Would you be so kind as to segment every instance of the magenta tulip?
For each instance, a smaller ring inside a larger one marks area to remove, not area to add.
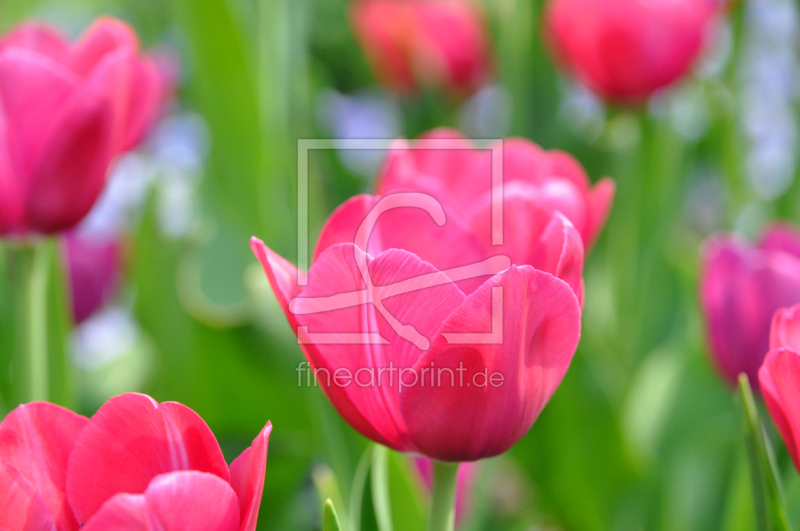
[[[0,425],[0,473],[9,480],[0,482],[0,528],[10,531],[51,531],[157,529],[166,530],[255,531],[266,469],[268,439],[272,425],[268,423],[252,444],[228,467],[216,440],[206,424],[191,409],[174,402],[158,403],[146,395],[130,393],[110,399],[90,420],[48,403],[33,403],[17,407]]]
[[[22,24],[0,39],[0,163],[0,235],[20,235],[59,232],[73,227],[88,213],[104,186],[109,166],[117,154],[129,149],[139,142],[153,120],[163,99],[164,87],[158,69],[151,60],[140,55],[136,34],[125,23],[109,18],[100,18],[76,43],[69,43],[55,30],[37,23]]]
[[[73,316],[76,323],[81,323],[89,318],[113,297],[119,281],[120,274],[122,247],[121,243],[116,237],[93,237],[73,232],[66,235],[64,239],[65,260],[71,289]]]
[[[554,55],[578,80],[603,97],[612,100],[628,102],[644,99],[657,90],[672,84],[686,74],[708,42],[721,11],[722,2],[705,0],[550,0],[545,9],[545,31]]]
[[[787,226],[776,226],[766,232],[758,246],[754,246],[734,236],[715,237],[706,243],[703,254],[703,269],[701,281],[701,300],[712,357],[720,372],[733,387],[740,374],[745,372],[757,391],[757,373],[770,347],[770,322],[778,309],[800,302],[800,254],[794,254],[800,247],[800,237],[792,234]]]
[[[505,171],[506,193],[492,192],[489,166],[481,176],[476,165],[477,150],[466,150],[459,156],[448,149],[393,155],[381,177],[378,196],[363,195],[352,198],[337,209],[323,228],[307,276],[254,238],[251,244],[294,331],[324,392],[343,417],[364,436],[389,447],[443,461],[471,461],[503,453],[527,432],[564,377],[580,336],[583,253],[582,236],[567,216],[587,213],[577,208],[564,215],[556,207],[585,207],[583,189],[562,173],[538,173],[535,166],[518,175],[513,163]],[[504,245],[491,246],[491,207],[494,201],[503,201],[506,224]],[[595,210],[580,222],[593,233],[600,215]],[[548,188],[547,176],[560,176],[562,195]]]
[[[468,0],[354,0],[351,9],[351,16],[356,34],[374,71],[381,82],[392,90],[402,93],[414,92],[422,87],[436,87],[461,95],[468,94],[479,88],[488,78],[490,69],[487,37],[485,33],[483,17],[477,6]]]

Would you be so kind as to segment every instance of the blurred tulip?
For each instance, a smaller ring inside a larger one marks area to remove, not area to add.
[[[701,281],[701,299],[711,351],[716,366],[732,386],[736,385],[739,374],[745,372],[757,391],[757,373],[770,347],[770,324],[776,310],[800,302],[800,255],[795,252],[800,249],[800,237],[784,226],[775,226],[766,232],[757,247],[732,236],[718,236],[706,243],[703,253],[703,269]]]
[[[66,487],[68,458],[80,433],[88,423],[88,419],[56,405],[43,402],[35,402],[20,406],[7,415],[0,425],[0,528],[9,531],[77,531],[80,527],[67,500]]]
[[[583,242],[577,228],[555,206],[585,216],[587,181],[577,165],[563,154],[544,155],[533,144],[506,153],[505,190],[491,190],[491,165],[478,165],[479,152],[470,148],[457,157],[452,149],[429,149],[391,156],[379,183],[379,196],[361,195],[348,200],[333,213],[322,230],[307,277],[255,238],[250,243],[325,393],[343,417],[364,436],[392,448],[444,461],[470,461],[501,454],[524,435],[555,391],[568,368],[580,337],[580,297],[582,293]],[[507,245],[491,246],[491,210],[492,200],[504,202]],[[611,198],[609,193],[589,196],[606,199],[579,222],[593,235],[599,229]],[[489,375],[497,375],[498,385],[488,385]]]
[[[773,420],[778,429],[796,468],[800,471],[800,449],[798,445],[800,434],[800,354],[794,349],[797,345],[787,348],[775,347],[768,353],[758,373],[759,380],[763,398]]]
[[[358,38],[374,71],[381,82],[396,92],[404,93],[413,92],[423,87],[441,88],[460,95],[466,95],[475,91],[488,79],[490,70],[488,45],[482,13],[470,0],[354,0],[351,9],[351,18]]]
[[[165,86],[154,62],[140,55],[137,37],[128,24],[105,16],[97,20],[76,43],[69,43],[55,30],[37,23],[22,24],[0,39],[0,100],[2,107],[0,132],[0,235],[18,235],[59,232],[73,227],[88,213],[104,186],[109,166],[117,154],[133,147],[141,140],[155,117],[163,98]]]
[[[686,74],[700,54],[713,31],[722,3],[714,0],[549,0],[544,16],[545,30],[553,55],[581,82],[606,99],[625,102],[635,102],[648,97],[655,91],[671,84]]]
[[[457,526],[467,515],[467,513],[472,505],[472,490],[474,487],[478,467],[478,463],[462,463],[459,467],[457,481],[456,492],[455,517]],[[427,488],[432,490],[433,484],[433,462],[429,459],[417,457],[413,459],[415,466]]]
[[[118,283],[121,257],[121,242],[115,237],[94,237],[75,232],[71,232],[64,237],[64,245],[71,290],[73,314],[76,324],[80,324],[91,316],[112,298]]]
[[[61,531],[125,529],[151,529],[152,524],[162,530],[255,531],[266,469],[267,447],[272,424],[267,424],[251,445],[228,467],[215,438],[201,418],[186,406],[172,402],[159,404],[146,395],[128,393],[111,399],[89,420],[53,404],[38,402],[18,406],[0,424],[0,527],[6,531]]]

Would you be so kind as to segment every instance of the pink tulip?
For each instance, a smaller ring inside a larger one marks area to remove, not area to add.
[[[344,418],[364,436],[395,449],[446,461],[470,461],[503,453],[527,432],[564,377],[580,336],[583,252],[582,237],[567,217],[553,207],[559,194],[547,195],[546,176],[562,173],[537,174],[535,167],[513,179],[514,164],[506,171],[506,195],[494,194],[494,201],[504,201],[507,239],[505,246],[490,246],[491,172],[478,173],[467,150],[465,158],[452,156],[451,150],[425,151],[413,157],[400,154],[391,158],[379,184],[380,196],[363,195],[352,198],[337,209],[323,228],[307,276],[254,238],[252,246],[324,392]],[[570,174],[564,175],[565,209],[584,199]],[[593,210],[585,226],[595,229],[598,217]],[[479,192],[485,178],[485,193]]]
[[[757,373],[770,347],[770,324],[776,310],[800,302],[800,254],[794,254],[800,247],[800,237],[791,234],[786,226],[776,226],[767,231],[758,246],[754,246],[733,236],[718,236],[706,243],[703,254],[703,269],[701,281],[701,300],[713,360],[723,376],[735,387],[739,373],[745,373],[757,389]]]
[[[80,433],[88,423],[88,419],[50,403],[36,402],[16,407],[0,424],[0,509],[0,528],[9,531],[74,531],[80,527],[68,502],[66,488],[68,458]]]
[[[564,215],[578,231],[586,248],[591,248],[602,230],[613,202],[615,185],[611,178],[602,178],[593,186],[581,164],[568,153],[558,150],[547,151],[527,139],[519,138],[505,139],[502,144],[502,194],[492,188],[492,147],[479,149],[454,130],[443,128],[428,132],[410,145],[402,141],[395,143],[387,161],[378,177],[377,194],[382,195],[399,191],[417,191],[427,193],[452,206],[479,237],[484,246],[491,247],[491,232],[487,222],[492,203],[502,198],[504,205],[505,238],[510,241],[502,249],[509,252],[514,263],[528,263],[529,247],[535,240],[532,233],[556,210]],[[431,146],[448,139],[457,149],[436,149]]]
[[[127,24],[110,18],[100,18],[76,43],[69,43],[55,30],[37,23],[22,24],[0,39],[0,202],[0,235],[18,235],[59,232],[74,226],[88,213],[104,186],[109,166],[117,154],[136,145],[150,126],[163,99],[164,87],[158,69],[150,59],[141,57],[136,35]]]
[[[482,13],[470,0],[354,0],[351,9],[351,18],[358,38],[374,71],[382,83],[400,93],[414,92],[421,87],[433,86],[459,94],[468,94],[480,87],[489,77],[489,54]]]
[[[181,404],[170,402],[159,404],[146,395],[129,393],[111,399],[89,420],[49,403],[32,403],[18,407],[0,425],[0,472],[10,480],[0,482],[0,528],[10,531],[57,531],[98,530],[161,529],[166,530],[255,531],[266,469],[267,447],[272,425],[268,423],[250,447],[228,467],[217,442],[208,427],[196,413]]]
[[[775,347],[768,353],[758,374],[762,394],[764,401],[777,428],[797,469],[800,470],[800,449],[798,445],[800,434],[800,353],[792,348]]]
[[[577,79],[603,97],[612,100],[630,102],[644,99],[657,90],[673,83],[686,74],[708,42],[721,11],[721,3],[711,0],[550,0],[545,11],[545,32],[554,55]]]
[[[73,315],[75,322],[79,324],[90,317],[113,297],[119,280],[121,263],[121,242],[116,238],[92,237],[74,232],[65,235],[64,242],[65,255],[71,290]]]

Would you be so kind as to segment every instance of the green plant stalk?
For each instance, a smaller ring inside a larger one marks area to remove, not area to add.
[[[791,529],[773,457],[770,451],[747,376],[742,374],[739,379],[739,388],[745,426],[748,457],[752,482],[756,517],[759,531],[790,531]]]
[[[12,364],[13,394],[13,402],[18,403],[49,400],[48,349],[48,308],[47,304],[51,242],[46,239],[13,249],[13,271],[12,275],[15,295],[14,303],[16,347]]]
[[[28,321],[30,377],[29,385],[31,401],[45,401],[49,399],[48,386],[49,377],[48,370],[48,360],[47,291],[49,276],[49,242],[38,243],[34,248],[32,261],[28,281]]]
[[[453,531],[455,524],[455,507],[457,478],[460,463],[451,463],[434,461],[433,482],[433,494],[428,531]]]

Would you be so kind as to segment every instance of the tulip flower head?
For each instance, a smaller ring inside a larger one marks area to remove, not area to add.
[[[489,73],[489,53],[481,11],[469,0],[354,0],[351,9],[351,16],[356,34],[376,75],[384,85],[399,93],[413,92],[422,87],[432,86],[462,95],[474,92],[487,80]]]
[[[776,312],[771,328],[770,349],[758,373],[762,396],[772,418],[778,429],[796,468],[800,471],[800,449],[798,445],[800,434],[800,362],[800,304],[789,308],[785,308]]]
[[[148,58],[141,56],[136,35],[126,23],[106,17],[100,19],[76,42],[70,43],[55,30],[38,23],[25,23],[0,38],[0,230],[0,236],[57,233],[73,227],[88,213],[104,186],[109,167],[116,155],[133,147],[140,141],[155,117],[163,98],[164,85],[156,65]]]
[[[712,34],[721,9],[721,3],[713,0],[550,0],[546,8],[544,20],[547,37],[554,56],[581,82],[606,99],[624,102],[636,102],[649,97],[652,93],[673,83],[685,75],[703,50]]]
[[[300,382],[312,373],[339,413],[361,434],[391,448],[444,461],[471,461],[503,453],[528,431],[564,376],[579,341],[584,247],[581,230],[593,240],[609,208],[613,187],[609,182],[592,189],[575,162],[561,153],[546,153],[524,141],[509,141],[509,151],[493,150],[506,160],[500,188],[493,187],[491,156],[452,132],[438,131],[413,145],[397,144],[379,178],[378,195],[359,195],[342,204],[327,221],[317,243],[312,264],[307,275],[254,238],[251,244],[309,361],[309,367],[297,369]],[[506,221],[504,242],[494,242],[493,207],[501,207]]]
[[[788,226],[776,225],[765,232],[759,244],[755,246],[735,236],[716,236],[705,244],[703,255],[703,268],[701,282],[701,300],[712,359],[722,375],[732,386],[736,386],[739,374],[745,373],[757,391],[757,374],[770,347],[770,322],[778,309],[800,302],[800,237]]]
[[[255,531],[266,468],[267,447],[271,426],[269,422],[250,447],[228,467],[217,442],[208,427],[196,413],[181,404],[170,402],[159,404],[146,395],[129,393],[110,399],[90,420],[48,403],[32,403],[20,406],[0,424],[0,474],[9,481],[0,482],[0,528],[10,531],[53,531],[150,529],[152,525],[166,531],[187,529],[207,531]]]

